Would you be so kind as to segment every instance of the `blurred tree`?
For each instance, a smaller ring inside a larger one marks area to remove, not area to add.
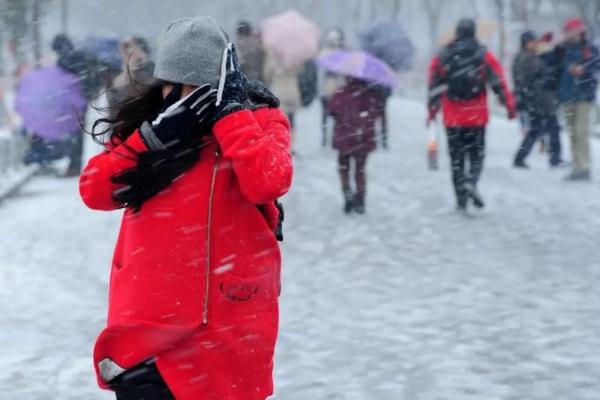
[[[580,14],[584,19],[588,28],[589,33],[591,38],[596,38],[599,32],[600,22],[600,0],[573,0]]]
[[[35,62],[40,61],[42,50],[42,41],[39,27],[45,6],[51,2],[51,0],[0,0],[0,20],[3,26],[2,33],[0,40],[4,50],[6,40],[8,41],[9,47],[17,65],[30,61],[32,55]]]
[[[2,30],[7,32],[7,36],[2,38],[2,47],[4,48],[4,41],[8,39],[10,49],[14,56],[16,64],[20,64],[28,60],[27,46],[29,27],[28,13],[29,9],[29,2],[25,0],[4,0],[0,2],[0,17],[5,28]]]
[[[440,19],[442,12],[444,2],[441,0],[423,0],[423,6],[426,12],[429,21],[429,35],[431,42],[430,50],[433,54],[437,50],[439,37]]]

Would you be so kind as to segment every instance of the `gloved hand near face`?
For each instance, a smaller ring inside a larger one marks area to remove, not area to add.
[[[141,130],[142,137],[147,146],[152,150],[165,150],[176,145],[194,135],[200,134],[211,127],[210,120],[215,111],[215,104],[217,91],[207,84],[198,88],[185,98],[181,100],[183,85],[177,84],[165,99],[163,107],[158,117],[152,123],[146,122],[142,125]]]

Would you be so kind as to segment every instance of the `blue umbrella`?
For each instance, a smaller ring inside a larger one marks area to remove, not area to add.
[[[122,59],[119,50],[120,41],[116,38],[98,37],[89,37],[84,40],[82,48],[85,54],[94,58],[101,63],[116,71],[121,70],[122,66]]]
[[[398,23],[391,21],[376,24],[366,31],[359,35],[361,43],[363,49],[388,63],[394,70],[398,71],[407,70],[411,68],[414,62],[416,51],[412,42],[406,33]]]

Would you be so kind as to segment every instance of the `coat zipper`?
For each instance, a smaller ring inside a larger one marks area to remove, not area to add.
[[[212,224],[213,202],[214,196],[216,176],[218,170],[219,152],[215,151],[215,161],[212,173],[210,188],[208,207],[207,222],[206,256],[205,267],[205,295],[203,309],[203,323],[204,325],[208,324],[208,310],[209,300],[210,278],[210,270],[211,248],[212,234],[211,236]]]

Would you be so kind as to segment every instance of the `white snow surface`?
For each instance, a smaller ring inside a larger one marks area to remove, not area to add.
[[[424,112],[422,105],[395,98],[390,102],[391,150],[376,152],[369,161],[368,215],[344,217],[334,152],[320,148],[318,108],[314,107],[299,114],[295,186],[285,200],[286,212],[281,326],[276,363],[276,400],[498,400],[598,399],[600,395],[600,253],[600,186],[597,182],[567,184],[560,179],[568,170],[549,170],[546,158],[536,152],[530,156],[532,171],[511,170],[512,157],[521,137],[517,124],[495,119],[488,132],[488,156],[480,189],[488,203],[487,209],[465,218],[455,214],[447,157],[442,149],[440,171],[426,170]],[[13,197],[0,204],[0,316],[0,399],[51,400],[109,399],[114,397],[97,389],[91,361],[92,345],[105,320],[109,267],[121,213],[89,212],[80,201],[75,179],[35,178]],[[600,160],[600,145],[593,143],[596,160]],[[600,162],[593,171],[600,180]]]

